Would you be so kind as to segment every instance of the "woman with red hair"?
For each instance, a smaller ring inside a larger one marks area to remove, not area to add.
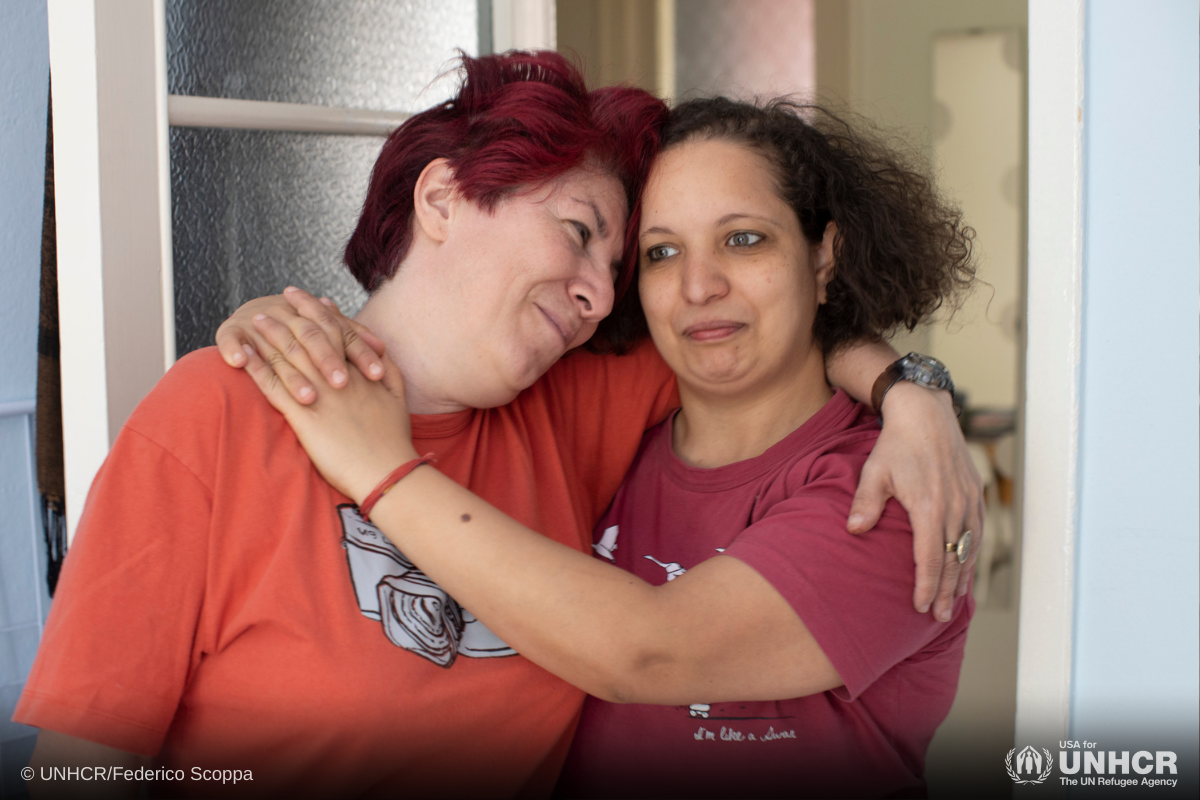
[[[33,766],[153,765],[157,792],[205,796],[221,793],[299,796],[502,796],[550,791],[584,694],[509,650],[457,604],[408,569],[363,523],[350,502],[319,476],[288,426],[243,372],[229,369],[212,347],[181,358],[131,416],[94,481],[15,719],[41,729]],[[614,272],[622,262],[628,215],[653,155],[665,106],[641,89],[587,90],[579,72],[555,53],[465,58],[458,96],[409,120],[390,137],[377,161],[361,220],[345,252],[349,268],[372,294],[361,315],[411,374],[417,441],[438,455],[440,468],[555,540],[579,550],[633,458],[642,431],[676,402],[669,372],[649,347],[622,359],[572,359],[514,402],[569,349],[587,341],[614,304]],[[434,605],[456,620],[440,628],[423,624]],[[603,412],[589,418],[575,410],[606,395]],[[213,776],[212,769],[242,770],[238,783]]]
[[[320,477],[289,427],[245,376],[224,367],[215,349],[182,358],[131,417],[96,479],[16,719],[42,728],[34,765],[152,764],[170,793],[282,795],[509,795],[548,792],[562,762],[584,693],[519,656],[370,526],[366,513]],[[620,357],[581,353],[559,360],[605,325],[595,349],[629,348],[618,314],[604,322],[629,275],[628,232],[665,112],[662,103],[640,90],[616,88],[587,92],[579,73],[554,53],[516,54],[464,60],[465,80],[457,97],[408,121],[392,135],[376,163],[362,217],[346,251],[347,266],[370,292],[349,351],[368,373],[380,360],[365,347],[373,330],[403,371],[415,445],[435,456],[440,471],[548,539],[581,551],[636,453],[641,434],[678,402],[672,375],[647,341]],[[847,356],[843,379],[860,390],[890,357],[870,347]],[[225,335],[226,361],[258,364],[235,325]],[[312,385],[273,356],[283,381],[303,399],[313,399]],[[339,354],[327,346],[320,357],[335,385],[348,381]],[[315,300],[292,295],[312,315],[329,314],[326,329],[341,339],[340,322]],[[940,440],[953,452],[952,423],[940,423]],[[240,784],[230,782],[211,769],[243,770]],[[939,420],[942,410],[929,404],[915,416]],[[952,454],[941,473],[960,481]]]

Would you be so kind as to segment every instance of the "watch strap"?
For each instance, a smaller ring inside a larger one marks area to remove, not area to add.
[[[904,378],[904,371],[899,364],[902,359],[888,364],[888,368],[881,372],[879,377],[875,379],[875,385],[871,387],[871,407],[878,415],[883,416],[883,398],[899,379]]]
[[[910,352],[888,366],[876,380],[872,388],[871,403],[874,411],[882,418],[882,405],[887,393],[900,380],[910,381],[929,390],[945,390],[950,392],[953,399],[955,392],[954,383],[947,368],[937,359],[914,352]],[[961,406],[955,397],[955,412],[961,415]]]
[[[882,404],[889,389],[898,381],[902,379],[904,374],[902,366],[903,358],[890,364],[877,378],[873,386],[871,396],[871,405],[876,414],[882,417]]]

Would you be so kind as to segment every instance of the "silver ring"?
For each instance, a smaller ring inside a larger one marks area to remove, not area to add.
[[[955,554],[960,565],[965,562],[970,553],[972,535],[972,531],[968,529],[962,535],[956,542],[947,542],[945,545],[945,552],[949,554]]]

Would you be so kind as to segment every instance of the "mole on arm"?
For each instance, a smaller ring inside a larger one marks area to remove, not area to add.
[[[470,514],[466,513],[465,513],[461,515],[461,520],[464,522],[468,522],[472,519],[471,518]]]

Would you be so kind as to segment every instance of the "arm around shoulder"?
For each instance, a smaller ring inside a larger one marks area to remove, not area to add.
[[[668,584],[654,587],[633,575],[533,533],[432,469],[418,469],[382,498],[371,516],[375,523],[433,579],[525,657],[583,690],[610,701],[670,704],[732,700],[774,700],[815,693],[841,685],[841,679],[790,605],[755,569],[735,559],[720,556],[709,559]]]

